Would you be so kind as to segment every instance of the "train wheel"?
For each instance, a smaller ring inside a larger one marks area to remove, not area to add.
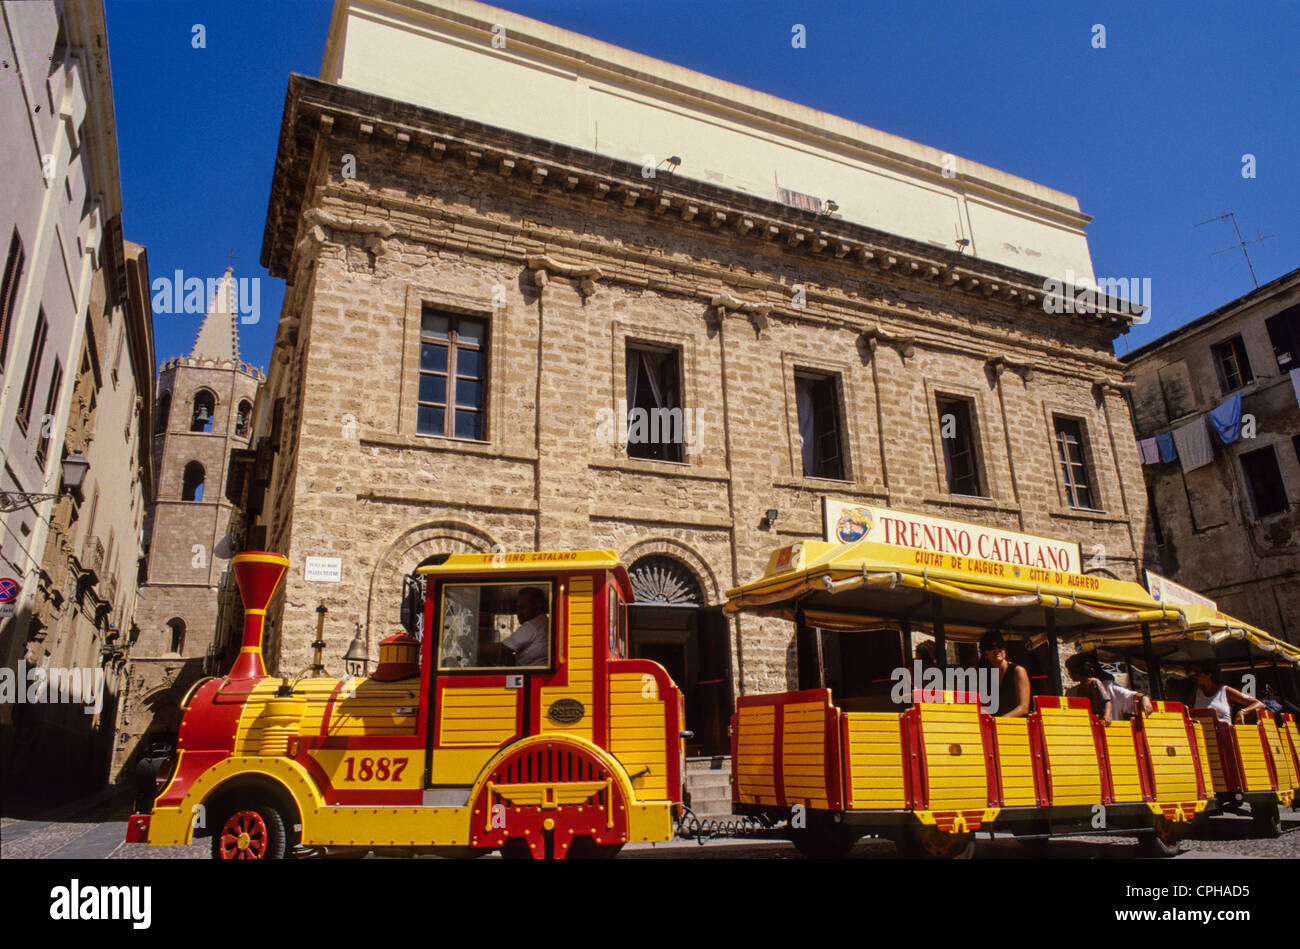
[[[289,850],[285,819],[273,805],[257,804],[250,806],[234,806],[226,808],[215,825],[216,829],[212,836],[212,851],[214,859],[284,859]]]
[[[1255,835],[1260,838],[1273,839],[1280,837],[1282,833],[1282,825],[1279,807],[1276,803],[1251,804],[1251,814]]]
[[[581,837],[574,840],[568,850],[566,856],[571,859],[588,860],[602,860],[614,858],[623,848],[623,844],[597,844],[589,837]]]
[[[1181,851],[1180,842],[1182,834],[1176,829],[1176,825],[1165,818],[1161,817],[1156,819],[1153,833],[1143,834],[1139,837],[1139,849],[1144,856],[1154,858],[1169,858],[1177,856]]]
[[[897,844],[900,855],[910,859],[969,859],[973,857],[975,848],[975,835],[971,832],[951,834],[929,826],[908,827]]]
[[[791,834],[791,841],[804,857],[810,859],[840,859],[848,855],[856,844],[860,836],[857,832],[839,825],[820,827],[810,827],[797,830]]]

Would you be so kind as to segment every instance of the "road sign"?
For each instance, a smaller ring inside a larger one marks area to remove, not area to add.
[[[0,579],[0,603],[6,603],[16,599],[19,593],[19,584],[14,578],[4,577]]]

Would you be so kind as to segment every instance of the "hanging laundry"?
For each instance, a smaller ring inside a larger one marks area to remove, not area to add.
[[[1241,432],[1242,402],[1241,394],[1239,391],[1208,413],[1207,417],[1215,429],[1219,437],[1224,444],[1229,444],[1239,439]]]
[[[1300,367],[1291,370],[1289,374],[1297,400],[1297,403],[1300,404]]]
[[[1209,464],[1213,461],[1213,449],[1205,416],[1198,416],[1196,419],[1173,431],[1173,440],[1184,472],[1189,472]]]
[[[1160,433],[1156,438],[1159,449],[1159,460],[1164,463],[1173,462],[1177,457],[1177,453],[1173,436],[1171,432]]]
[[[1161,460],[1158,443],[1155,437],[1140,440],[1138,444],[1143,464],[1153,464],[1157,463]]]

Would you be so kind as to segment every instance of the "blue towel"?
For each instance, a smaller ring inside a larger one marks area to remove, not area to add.
[[[1237,392],[1214,409],[1207,413],[1208,418],[1224,444],[1232,443],[1239,439],[1241,430],[1242,406],[1241,392]]]
[[[1172,432],[1167,432],[1158,435],[1157,440],[1159,448],[1161,462],[1171,462],[1177,459],[1177,454],[1174,443]]]

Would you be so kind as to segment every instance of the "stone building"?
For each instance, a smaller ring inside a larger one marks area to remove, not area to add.
[[[115,777],[130,764],[137,750],[155,736],[172,738],[184,694],[198,677],[227,669],[231,602],[236,591],[227,570],[232,551],[232,532],[241,528],[225,493],[230,454],[248,446],[252,433],[252,411],[263,376],[261,370],[241,362],[238,337],[239,316],[233,271],[228,268],[219,283],[189,355],[166,360],[159,370],[151,449],[157,488],[149,501],[145,527],[146,558],[136,621],[141,633],[132,649],[118,727],[118,743],[113,761]]]
[[[1214,600],[1221,610],[1293,642],[1300,642],[1300,387],[1300,272],[1298,268],[1121,357],[1132,389],[1138,438],[1146,439],[1203,422],[1207,412],[1239,395],[1242,421],[1240,438],[1227,442],[1210,433],[1213,461],[1185,471],[1181,460],[1143,465],[1151,503],[1147,561],[1150,568]]]
[[[633,653],[662,661],[685,688],[695,755],[723,754],[734,693],[785,688],[792,681],[793,637],[781,624],[722,618],[724,590],[761,572],[774,546],[822,535],[822,498],[838,498],[1079,540],[1098,568],[1130,580],[1139,572],[1146,499],[1113,340],[1130,322],[1108,297],[1094,312],[1049,313],[1044,283],[1068,272],[1092,278],[1083,214],[1070,196],[869,128],[472,2],[337,3],[320,80],[290,77],[261,261],[288,285],[267,383],[255,415],[263,449],[247,483],[259,499],[248,527],[293,565],[270,610],[269,664],[289,674],[308,664],[318,602],[329,610],[327,659],[335,670],[358,622],[369,650],[397,628],[404,577],[433,553],[611,547],[629,564],[638,598],[631,618]],[[341,558],[339,582],[308,582],[306,556]],[[657,438],[637,423],[647,417],[683,426]]]
[[[97,0],[59,3],[5,3],[0,23],[0,77],[0,163],[6,175],[0,194],[0,236],[6,256],[0,287],[0,438],[4,459],[0,576],[15,581],[16,594],[0,613],[0,663],[43,701],[0,705],[1,778],[7,789],[73,792],[103,782],[108,767],[115,699],[134,615],[143,502],[151,483],[151,461],[143,441],[153,397],[154,356],[145,249],[123,240],[112,90],[103,9]],[[63,493],[63,462],[78,456],[88,465],[80,488]],[[80,679],[81,697],[70,687]]]

